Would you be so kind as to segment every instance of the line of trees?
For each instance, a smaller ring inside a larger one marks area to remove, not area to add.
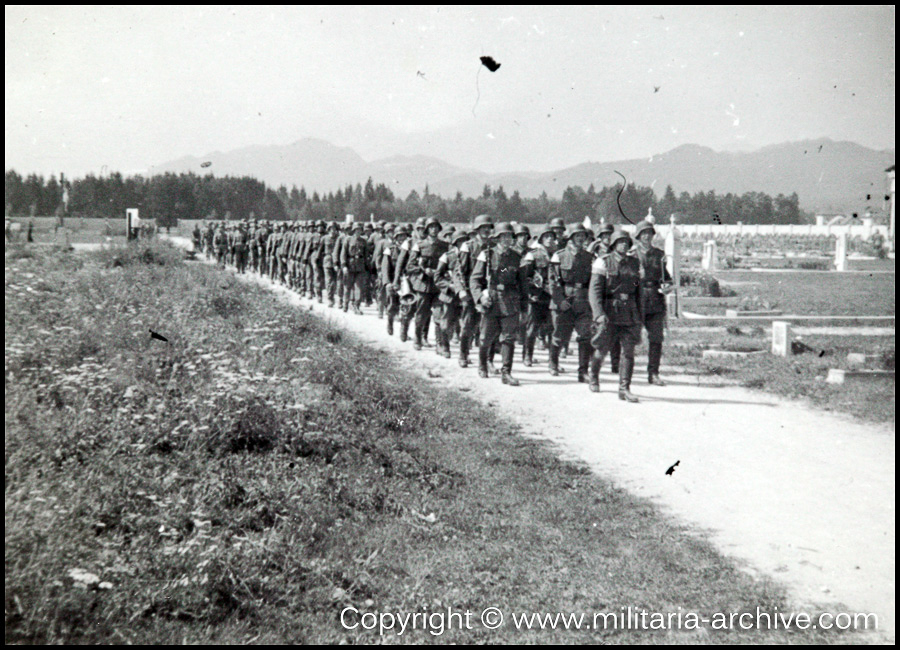
[[[411,221],[426,214],[450,222],[469,222],[476,214],[489,213],[509,222],[544,223],[556,215],[571,223],[588,216],[595,222],[625,223],[622,213],[635,223],[651,210],[660,220],[676,213],[679,223],[766,224],[808,223],[813,216],[800,210],[798,194],[772,196],[759,192],[718,195],[714,191],[676,194],[670,185],[659,199],[651,188],[628,184],[602,188],[569,186],[560,199],[550,198],[545,192],[538,198],[522,198],[517,190],[508,196],[502,187],[486,186],[478,197],[465,197],[459,192],[451,199],[430,192],[427,185],[421,194],[413,189],[405,198],[398,198],[383,184],[375,184],[372,179],[325,194],[281,186],[274,190],[255,178],[201,176],[191,173],[124,177],[118,173],[99,177],[91,175],[73,180],[31,175],[24,178],[13,170],[7,170],[5,188],[6,215],[17,216],[65,214],[89,217],[120,217],[128,207],[139,207],[142,217],[155,218],[160,225],[172,224],[179,219],[203,219],[338,220],[347,214],[391,221]],[[69,202],[63,207],[64,191]]]

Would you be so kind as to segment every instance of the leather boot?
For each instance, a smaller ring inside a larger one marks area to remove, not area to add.
[[[387,332],[389,336],[392,336],[393,334],[394,317],[393,316],[389,314],[387,317]]]
[[[502,371],[501,375],[502,383],[511,386],[519,386],[519,381],[515,378],[511,376],[511,371],[513,363],[515,344],[513,341],[502,343],[501,349],[502,365]]]
[[[579,383],[590,383],[589,368],[590,361],[592,354],[592,348],[589,341],[578,342],[578,355],[579,359],[578,374],[578,379]]]
[[[470,341],[469,337],[460,334],[459,355],[459,365],[463,368],[467,368],[469,364],[468,360],[469,346]]]
[[[481,346],[479,349],[479,369],[478,373],[480,378],[489,378],[488,363],[488,351],[485,347]]]
[[[620,362],[619,387],[618,395],[620,400],[635,403],[640,400],[630,392],[630,386],[633,372],[634,362],[634,358],[623,357]]]
[[[409,320],[401,318],[400,323],[400,341],[404,342],[408,341]]]
[[[611,368],[611,373],[615,375],[619,375],[619,368],[621,353],[621,345],[617,339],[610,348]]]
[[[414,349],[418,351],[422,349],[423,343],[422,327],[420,322],[416,321],[414,325]]]
[[[650,343],[648,353],[648,383],[665,387],[666,383],[659,377],[659,370],[662,353],[662,343]]]
[[[447,359],[453,358],[452,357],[450,346],[450,335],[447,330],[441,329],[440,350],[440,355]]]
[[[526,340],[523,352],[523,362],[526,367],[533,367],[533,357],[535,342],[535,338],[526,339]]]
[[[499,344],[496,340],[490,348],[489,353],[488,362],[488,366],[489,370],[492,375],[498,375],[502,372],[496,367],[494,363],[494,359],[496,355]]]
[[[435,340],[435,352],[437,356],[442,356],[443,350],[443,341],[442,330],[440,326],[435,322],[434,326]]]
[[[603,359],[599,352],[595,351],[592,354],[590,361],[590,375],[589,388],[591,392],[600,393],[599,374]]]
[[[551,345],[549,355],[549,371],[552,376],[558,376],[562,370],[559,366],[559,349],[556,345]]]

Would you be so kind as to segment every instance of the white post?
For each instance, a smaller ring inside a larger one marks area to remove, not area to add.
[[[704,271],[715,272],[717,269],[717,244],[715,240],[709,240],[704,243],[703,249],[702,266]]]
[[[674,318],[681,318],[681,307],[679,298],[680,286],[681,244],[679,234],[675,226],[675,218],[674,215],[670,218],[670,227],[665,239],[665,250],[667,267],[674,284],[674,289],[668,298],[669,312]]]
[[[842,272],[847,270],[846,250],[847,236],[845,232],[842,232],[837,235],[835,253],[835,270]]]
[[[787,357],[791,355],[791,330],[790,323],[785,321],[773,321],[772,328],[772,354],[778,356]]]

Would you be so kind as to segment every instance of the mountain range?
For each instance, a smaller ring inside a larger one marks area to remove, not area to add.
[[[553,172],[524,172],[490,173],[466,169],[429,156],[395,156],[368,162],[351,148],[335,146],[321,139],[305,138],[289,145],[253,146],[226,152],[213,152],[200,157],[189,156],[151,167],[150,174],[193,171],[198,174],[252,176],[272,187],[296,185],[321,194],[368,180],[387,185],[396,195],[404,197],[413,189],[421,193],[427,184],[430,192],[451,198],[458,191],[465,196],[478,196],[486,185],[503,187],[508,196],[518,190],[523,197],[537,197],[543,192],[559,198],[568,186],[612,186],[621,180],[616,171],[638,186],[651,186],[660,198],[669,184],[677,194],[714,190],[718,194],[759,191],[772,195],[798,193],[801,209],[818,212],[851,212],[880,209],[887,190],[885,168],[894,163],[895,149],[873,150],[852,142],[818,139],[772,145],[750,152],[720,152],[691,143],[645,158],[607,162],[587,162]]]

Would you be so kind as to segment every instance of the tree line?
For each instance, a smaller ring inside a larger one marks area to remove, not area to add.
[[[502,187],[485,186],[479,197],[465,197],[459,191],[450,199],[431,192],[426,184],[421,194],[415,189],[402,199],[383,184],[375,184],[372,179],[322,194],[293,186],[290,190],[283,185],[275,189],[252,177],[218,177],[168,173],[147,178],[138,175],[125,177],[118,173],[98,177],[93,175],[71,180],[52,176],[48,179],[35,174],[24,177],[13,170],[7,170],[5,188],[6,216],[65,215],[91,217],[123,217],[126,208],[140,208],[142,218],[154,218],[162,226],[184,219],[342,220],[347,213],[357,218],[409,222],[421,216],[433,216],[448,222],[470,222],[477,214],[490,213],[506,221],[543,224],[556,215],[571,223],[589,216],[593,222],[623,223],[643,219],[650,210],[663,222],[675,213],[679,223],[764,224],[810,223],[813,216],[800,210],[798,194],[771,196],[761,192],[717,195],[715,191],[676,194],[670,184],[660,198],[652,188],[631,184],[600,188],[569,186],[560,199],[547,197],[546,191],[536,198],[522,198],[517,190],[509,196]]]

